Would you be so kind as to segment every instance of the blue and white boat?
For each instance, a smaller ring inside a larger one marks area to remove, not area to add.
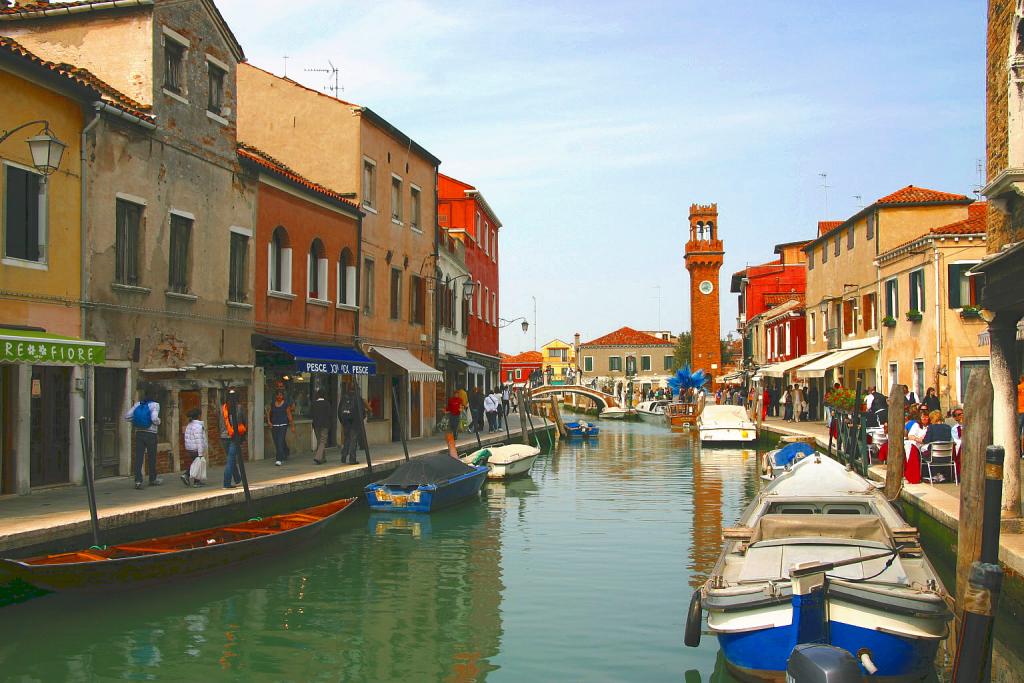
[[[564,426],[569,437],[588,437],[597,436],[600,430],[597,426],[584,421],[575,421],[573,422],[566,422]]]
[[[486,465],[467,465],[445,453],[418,457],[403,464],[383,480],[365,487],[369,509],[375,511],[428,513],[478,495],[489,469]]]
[[[707,612],[707,628],[717,636],[725,661],[733,674],[746,681],[784,681],[788,657],[798,643],[831,644],[852,653],[871,680],[917,680],[932,671],[939,643],[947,637],[951,600],[920,546],[917,530],[908,526],[876,486],[827,456],[816,455],[796,459],[762,490],[741,517],[739,527],[724,529],[724,548],[710,578],[691,600],[684,641],[694,647],[700,641],[702,613]]]

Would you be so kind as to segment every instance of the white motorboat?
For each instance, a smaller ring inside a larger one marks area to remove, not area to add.
[[[600,413],[598,417],[601,419],[624,419],[631,411],[618,407],[605,407]]]
[[[487,479],[504,479],[528,473],[534,462],[541,452],[537,447],[521,444],[512,444],[482,448],[460,459],[468,465],[479,465],[486,464],[489,468]]]
[[[751,442],[757,440],[757,426],[749,417],[742,406],[728,405],[706,405],[699,415],[697,422],[701,443],[726,443]]]
[[[921,548],[917,529],[908,526],[877,486],[827,456],[817,454],[792,460],[759,494],[741,516],[738,526],[723,530],[724,548],[711,575],[691,600],[684,641],[695,648],[701,637],[702,613],[707,611],[707,628],[716,635],[729,670],[743,680],[782,681],[792,648],[802,643],[817,642],[841,648],[856,656],[864,670],[883,680],[918,680],[931,671],[939,643],[947,637],[950,598]]]
[[[640,402],[636,407],[636,413],[643,421],[658,424],[665,424],[665,406],[672,402],[665,400],[651,400]]]

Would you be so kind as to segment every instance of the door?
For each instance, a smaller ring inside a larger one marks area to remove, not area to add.
[[[93,437],[94,444],[93,463],[95,478],[117,476],[120,460],[119,447],[120,443],[119,432],[122,424],[126,424],[121,418],[126,370],[114,368],[94,368],[94,414]]]
[[[31,433],[30,456],[30,486],[38,486],[69,482],[70,420],[70,390],[71,368],[67,367],[33,366],[31,386]]]
[[[411,423],[410,438],[416,438],[421,436],[421,383],[417,381],[410,381],[410,388],[411,395],[410,406],[410,411]]]
[[[971,374],[975,372],[989,372],[989,360],[977,359],[979,360],[962,360],[960,363],[960,372],[958,392],[960,397],[959,402],[962,405],[965,401],[965,395]]]

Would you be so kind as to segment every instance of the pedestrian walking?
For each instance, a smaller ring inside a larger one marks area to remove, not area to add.
[[[360,423],[362,403],[354,388],[350,385],[346,387],[339,402],[338,413],[338,418],[344,433],[344,439],[341,457],[342,464],[357,464],[356,448],[359,442],[357,434],[357,427]]]
[[[792,396],[794,422],[801,422],[804,414],[805,406],[804,395],[802,387],[800,384],[796,384],[793,389]]]
[[[201,419],[201,409],[197,407],[188,411],[187,415],[189,421],[184,430],[183,437],[186,455],[190,457],[190,465],[188,471],[182,472],[180,476],[185,486],[192,487],[205,485],[207,477],[207,453],[208,449],[205,425]]]
[[[240,405],[237,391],[232,388],[228,390],[225,402],[221,405],[220,426],[220,437],[227,457],[223,479],[223,488],[235,488],[241,481],[241,474],[238,463],[241,456],[240,441],[247,434],[247,419],[244,407]]]
[[[290,451],[287,441],[287,434],[289,427],[294,435],[295,430],[291,402],[286,398],[283,388],[278,388],[271,403],[267,409],[265,417],[267,426],[271,428],[272,437],[275,445],[276,456],[275,465],[280,466],[289,458]]]
[[[484,409],[487,419],[488,429],[490,433],[497,431],[497,414],[499,403],[495,396],[495,393],[489,393],[484,399]]]
[[[471,430],[475,432],[480,432],[483,428],[484,406],[484,398],[479,386],[475,386],[469,400],[470,411],[472,415],[472,423]]]
[[[501,386],[501,410],[503,422],[506,422],[510,411],[511,391],[510,385],[506,384]]]
[[[791,399],[792,385],[787,385],[783,391],[779,401],[780,405],[783,407],[784,413],[784,419],[787,421],[792,421],[793,409],[792,401]]]
[[[135,489],[143,489],[143,458],[144,456],[149,477],[149,485],[157,486],[162,484],[162,479],[156,475],[157,438],[158,428],[161,422],[160,417],[160,404],[153,399],[153,391],[151,385],[146,385],[142,390],[140,400],[134,403],[124,416],[125,420],[130,422],[135,431],[134,475]]]
[[[458,389],[448,399],[445,412],[447,417],[447,430],[452,436],[453,440],[457,440],[459,431],[462,409],[462,404]]]
[[[312,426],[316,442],[313,454],[313,461],[317,464],[322,464],[326,461],[325,450],[327,444],[332,417],[331,405],[322,390],[317,393],[316,398],[312,404],[311,409]]]

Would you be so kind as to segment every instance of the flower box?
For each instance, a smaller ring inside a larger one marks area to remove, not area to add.
[[[881,321],[883,326],[892,328],[896,326],[897,322],[896,318],[890,316],[886,316]]]
[[[908,321],[916,323],[921,321],[923,317],[922,311],[911,310],[906,313],[906,318]]]
[[[981,319],[980,308],[973,306],[966,306],[961,309],[960,314],[961,318],[966,320],[971,319]]]

